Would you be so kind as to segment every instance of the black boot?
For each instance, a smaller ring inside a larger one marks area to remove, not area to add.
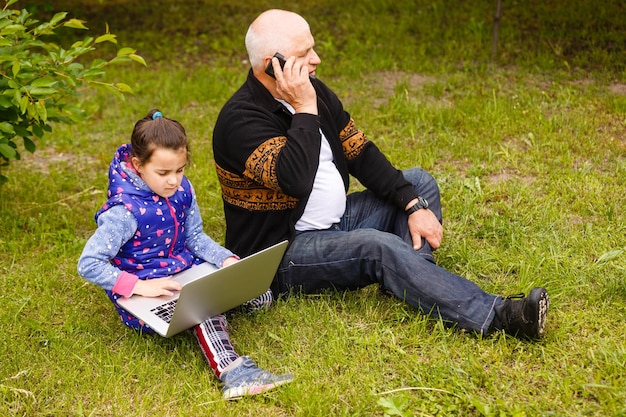
[[[545,328],[546,318],[549,306],[549,297],[547,291],[543,288],[533,288],[527,298],[522,294],[507,297],[502,303],[495,307],[495,317],[490,330],[503,330],[508,334],[521,338],[530,339],[538,339],[544,334]]]

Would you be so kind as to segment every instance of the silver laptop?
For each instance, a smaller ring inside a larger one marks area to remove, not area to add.
[[[195,266],[171,277],[183,285],[182,289],[172,296],[150,297],[135,295],[128,298],[118,298],[118,304],[164,337],[169,337],[189,328],[211,317],[234,308],[266,292],[269,288],[289,242],[284,241],[273,246],[251,255],[235,263],[220,269],[206,262]]]

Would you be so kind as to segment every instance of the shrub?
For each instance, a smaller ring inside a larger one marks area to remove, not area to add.
[[[88,30],[83,21],[67,17],[67,12],[56,13],[47,23],[35,20],[29,11],[8,9],[18,0],[5,0],[5,6],[0,12],[0,170],[14,160],[20,160],[19,137],[23,142],[23,148],[32,153],[36,148],[35,140],[52,130],[52,123],[72,123],[85,119],[85,112],[78,106],[71,103],[70,98],[76,95],[78,88],[85,85],[103,88],[121,97],[126,93],[132,93],[131,87],[123,83],[108,83],[100,81],[107,66],[115,63],[135,61],[145,65],[144,59],[135,53],[134,49],[126,47],[118,49],[115,57],[108,59],[96,58],[88,65],[83,64],[84,55],[96,49],[97,45],[104,42],[117,44],[116,35],[109,33],[108,25],[104,34],[95,38],[89,36],[73,43],[67,50],[53,39],[58,28],[68,28],[72,30]],[[0,172],[0,185],[8,179]]]

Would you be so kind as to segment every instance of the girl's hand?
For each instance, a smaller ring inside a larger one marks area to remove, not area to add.
[[[157,278],[159,279],[143,280],[139,280],[137,281],[133,290],[133,294],[136,294],[148,297],[170,296],[173,295],[173,291],[179,291],[183,288],[181,284],[169,278]]]
[[[226,259],[225,259],[222,265],[222,267],[225,267],[234,263],[238,262],[239,259],[235,257],[230,257]]]

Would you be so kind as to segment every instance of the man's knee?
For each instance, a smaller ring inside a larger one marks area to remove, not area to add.
[[[428,172],[420,168],[411,168],[403,171],[403,174],[406,180],[412,183],[414,187],[418,190],[438,191],[438,186],[437,182],[433,176]],[[424,192],[425,194],[428,192]]]
[[[364,256],[367,254],[373,254],[377,257],[397,251],[401,247],[408,244],[398,236],[392,233],[373,229],[358,229],[351,232],[354,236],[355,245],[357,241],[361,249],[361,255]]]

